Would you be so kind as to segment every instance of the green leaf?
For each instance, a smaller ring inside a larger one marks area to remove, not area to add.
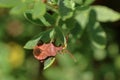
[[[46,12],[46,5],[40,0],[39,0],[35,2],[32,15],[33,19],[41,18],[43,15],[44,17],[44,15]]]
[[[31,40],[26,43],[24,47],[26,49],[34,49],[34,48],[37,44],[40,38],[40,37],[34,40]]]
[[[43,41],[41,42],[46,43],[50,42],[54,35],[53,31],[55,30],[53,29],[49,29],[49,30],[42,32],[36,36],[31,40],[26,43],[24,47],[24,48],[28,49],[32,49],[36,46],[39,41]]]
[[[46,17],[41,16],[43,17],[40,17],[41,22],[46,26],[50,26],[52,25],[48,22],[47,21],[45,18]]]
[[[32,16],[32,12],[30,11],[28,11],[24,13],[25,18],[29,21],[33,23],[37,24],[41,26],[48,26],[48,27],[55,24],[56,20],[54,17],[55,16],[53,16],[48,13],[45,14],[44,17],[39,18],[37,19],[33,19]]]
[[[55,24],[56,20],[54,16],[49,14],[50,13],[46,13],[44,16],[44,17],[39,18],[44,25],[47,26],[53,26]]]
[[[81,37],[84,31],[84,27],[83,29],[77,22],[75,26],[71,31],[71,32],[73,39],[77,39]]]
[[[50,13],[46,13],[44,16],[47,22],[49,22],[50,25],[54,25],[56,21],[56,17],[53,17],[55,16],[48,14]]]
[[[64,22],[67,28],[67,29],[71,29],[75,26],[76,22],[77,21],[73,18],[69,18],[71,19],[68,19],[65,21]]]
[[[60,44],[64,46],[66,45],[66,39],[64,35],[59,27],[55,27],[55,37],[54,37],[56,41],[55,42],[55,43],[58,47]]]
[[[65,7],[69,8],[73,10],[75,9],[75,4],[73,0],[64,0],[63,2]]]
[[[76,15],[75,18],[77,22],[78,22],[82,29],[84,29],[86,26],[88,22],[90,10],[90,9],[86,7],[84,8],[80,8],[76,11]]]
[[[74,8],[74,2],[73,2],[70,0],[60,0],[59,3],[59,10],[60,16],[61,16],[63,20],[65,20],[71,17],[72,17]]]
[[[69,18],[71,19],[66,19],[68,20],[64,21],[61,19],[59,20],[59,24],[57,25],[61,26],[62,29],[65,35],[68,35],[71,29],[73,29],[75,27],[76,21],[74,18]]]
[[[33,38],[33,39],[30,40],[25,44],[24,48],[29,49],[33,49],[35,47],[42,36],[41,35],[45,34],[43,32],[41,33]]]
[[[40,40],[44,42],[44,43],[48,43],[53,40],[55,32],[54,33],[54,29],[50,29],[46,31],[45,31]]]
[[[92,6],[93,10],[94,9],[97,14],[97,20],[103,22],[112,21],[110,22],[116,21],[120,19],[120,13],[117,12],[107,7],[103,6]]]
[[[55,60],[55,58],[52,57],[48,58],[46,61],[45,59],[44,66],[44,70],[51,66]]]
[[[22,0],[0,0],[0,7],[4,7],[9,8],[19,5],[21,2],[22,4]]]
[[[24,4],[21,4],[11,9],[10,13],[13,14],[17,15],[22,14],[27,10],[27,4],[23,3]]]
[[[105,48],[106,44],[106,34],[104,30],[102,28],[98,22],[96,22],[95,25],[90,27],[89,35],[92,45],[96,47],[97,48],[101,49]]]
[[[102,27],[98,21],[97,23],[97,18],[96,20],[97,15],[94,10],[91,10],[89,16],[89,21],[87,25],[88,36],[89,36],[91,43],[93,46],[99,49],[101,49],[105,48],[106,44],[106,34],[104,30],[103,31]]]
[[[33,19],[32,16],[32,12],[30,11],[28,11],[24,13],[25,18],[32,23],[37,24],[41,26],[45,26],[41,21],[40,19]]]

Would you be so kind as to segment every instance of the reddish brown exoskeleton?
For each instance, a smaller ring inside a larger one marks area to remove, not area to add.
[[[60,47],[56,47],[53,43],[49,42],[51,43],[43,43],[45,44],[35,46],[34,50],[33,51],[34,57],[42,62],[44,62],[44,60],[50,57],[52,57],[56,56],[56,55],[58,52],[63,50],[65,48],[61,46]]]

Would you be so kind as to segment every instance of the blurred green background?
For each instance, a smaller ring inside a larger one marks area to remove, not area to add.
[[[101,23],[103,27],[107,34],[107,43],[106,48],[105,50],[95,49],[92,52],[88,45],[87,44],[83,44],[79,42],[75,43],[73,38],[73,43],[68,44],[68,50],[73,54],[76,59],[76,63],[68,54],[56,55],[57,58],[55,62],[52,66],[41,73],[40,68],[40,63],[33,56],[32,51],[23,49],[23,47],[28,40],[29,40],[35,35],[44,30],[45,30],[45,27],[40,27],[39,25],[33,24],[26,20],[23,16],[19,16],[11,15],[9,13],[9,9],[4,8],[0,8],[0,80],[120,80],[120,35],[120,21],[119,21],[112,23]],[[93,4],[105,5],[119,12],[120,12],[120,1],[118,0],[96,0]],[[81,45],[76,45],[79,44]]]

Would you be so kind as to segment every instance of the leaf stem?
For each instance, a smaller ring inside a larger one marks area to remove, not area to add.
[[[55,26],[58,26],[59,25],[59,21],[61,17],[59,15],[56,20]]]

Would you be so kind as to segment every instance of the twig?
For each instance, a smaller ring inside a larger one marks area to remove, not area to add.
[[[39,60],[39,71],[38,76],[38,80],[46,80],[43,74],[44,66],[44,62],[40,62]]]

